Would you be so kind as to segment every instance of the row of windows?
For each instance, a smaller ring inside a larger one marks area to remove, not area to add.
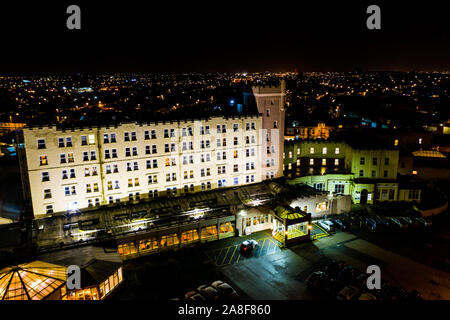
[[[365,172],[364,170],[360,170],[359,173],[359,177],[363,177],[365,176]],[[376,170],[372,170],[371,175],[371,177],[377,177],[377,174]],[[386,178],[388,177],[388,170],[384,170],[383,173],[383,177]]]
[[[76,186],[65,186],[64,188],[65,196],[77,195]],[[99,187],[97,183],[86,184],[86,193],[95,192],[99,192]],[[140,181],[138,177],[133,178],[128,178],[128,188],[136,187],[140,186]],[[120,185],[118,180],[113,181],[107,181],[107,187],[108,191],[115,189],[120,189]],[[177,181],[177,174],[174,172],[170,173],[166,173],[166,182],[172,182]],[[148,175],[148,183],[149,185],[158,183],[158,174]],[[190,179],[194,178],[194,170],[184,171],[184,179]],[[44,199],[48,199],[52,198],[51,189],[44,189]],[[255,181],[255,175],[248,175],[244,178],[246,183],[251,183]],[[201,177],[210,176],[210,167],[205,169],[201,169]],[[226,173],[226,166],[218,166],[218,174],[222,174]],[[226,179],[221,179],[217,181],[219,187],[226,187]],[[234,185],[239,185],[239,179],[240,178],[236,177],[232,180]],[[75,177],[75,172],[71,170],[71,178]],[[208,182],[205,189],[210,189],[210,182]],[[248,167],[254,169],[254,163],[250,163],[252,164]],[[273,171],[270,176],[273,178]],[[202,190],[205,190],[204,186],[202,186]]]
[[[74,168],[67,170],[65,169],[61,171],[62,175],[62,179],[71,179],[76,178],[76,173]],[[119,173],[118,164],[109,164],[105,166],[105,174]],[[97,167],[85,167],[84,170],[84,175],[85,177],[98,175],[97,171]],[[126,165],[127,171],[135,171],[139,170],[139,166],[138,162],[127,162]],[[158,168],[158,164],[156,159],[151,160],[146,160],[146,169],[153,169]],[[49,172],[41,172],[41,181],[43,182],[50,181],[50,177]],[[201,168],[200,173],[201,177],[210,176],[210,168]],[[245,167],[247,171],[255,169],[255,162],[248,162]],[[222,174],[226,173],[226,166],[220,166],[216,168],[218,174]],[[166,166],[175,165],[175,158],[171,158],[171,162],[168,157],[166,160]],[[233,168],[233,172],[235,173],[239,172],[239,165],[234,163]],[[190,170],[189,178],[194,178],[193,170]],[[187,172],[189,171],[184,171],[185,180],[187,178]],[[272,162],[274,165],[274,161],[272,158]],[[268,161],[268,167],[270,164]]]
[[[183,243],[187,243],[200,240],[198,239],[208,239],[212,237],[217,237],[219,233],[221,234],[225,234],[234,232],[234,226],[230,221],[225,223],[221,223],[218,231],[217,225],[206,226],[199,229],[194,229],[188,230],[178,233],[163,235],[160,237],[154,237],[147,239],[120,244],[118,246],[118,253],[121,255],[128,255],[135,254],[138,252],[150,252],[162,248],[174,246]]]
[[[75,163],[75,158],[73,153],[68,153],[66,154],[60,154],[60,163]],[[117,149],[106,149],[105,152],[105,159],[118,158]],[[97,159],[95,151],[91,151],[90,154],[86,151],[87,152],[83,152],[83,161],[92,161]],[[131,148],[125,148],[125,156],[128,157],[134,156],[138,156],[137,147],[133,147]],[[41,166],[48,165],[48,160],[46,155],[40,155],[39,158],[40,164]],[[188,158],[190,164],[194,164],[193,155],[188,156],[183,156],[183,164],[188,164]],[[255,148],[245,149],[245,156],[248,157],[255,156]],[[211,160],[210,154],[201,154],[200,161],[203,162],[207,162]],[[218,160],[226,160],[227,156],[226,152],[219,152],[216,154]],[[166,145],[166,152],[175,152],[175,143],[170,145]],[[233,150],[233,158],[239,158],[238,150]],[[152,153],[156,153],[156,145],[152,149]],[[146,154],[150,154],[150,149],[146,150]],[[274,147],[272,147],[273,151],[274,153]],[[167,164],[167,158],[166,161]]]
[[[86,184],[86,193],[99,192],[99,188],[98,183],[94,183],[90,184]],[[65,186],[64,191],[66,196],[77,195],[76,186]],[[119,181],[117,179],[115,182],[111,181],[107,181],[108,190],[120,189]],[[134,187],[139,186],[139,178],[130,178],[128,181],[128,187]],[[100,198],[96,198],[94,199],[88,199],[87,202],[88,207],[94,206],[93,200],[95,202],[95,206],[100,206]],[[140,192],[136,192],[134,193],[129,193],[129,201],[140,200]],[[200,183],[201,190],[211,190],[211,181]],[[165,189],[168,196],[177,195],[177,188],[175,187]],[[149,190],[148,194],[149,198],[158,197],[159,193],[157,189]],[[194,191],[194,184],[184,185],[183,189],[185,193]],[[120,202],[120,196],[108,196],[108,203]],[[248,175],[244,177],[246,183],[252,183],[256,180],[254,175]],[[51,189],[44,189],[44,199],[51,199],[52,197]],[[67,210],[71,210],[78,207],[78,202],[67,203]],[[148,176],[149,184],[157,183],[157,175]],[[220,179],[218,182],[218,187],[225,187],[227,184],[227,179]],[[53,205],[46,205],[46,213],[53,213]],[[236,176],[233,180],[233,185],[239,185],[239,178]],[[174,173],[170,175],[170,179],[176,178]],[[271,172],[270,175],[273,179],[275,173]],[[267,177],[269,177],[269,173],[267,173]]]
[[[318,159],[310,158],[308,162],[311,166],[315,165],[320,159]],[[329,163],[328,159],[325,158],[321,159],[321,163],[324,166],[326,166],[328,162]],[[335,166],[339,166],[340,162],[340,159],[334,159],[334,164]],[[302,162],[305,162],[298,159],[297,158],[296,165],[299,166],[300,166]],[[289,163],[288,166],[289,169],[291,169],[293,164]]]
[[[372,165],[377,165],[378,161],[377,157],[373,157],[372,160]],[[364,165],[365,163],[365,157],[360,157],[360,165]],[[390,158],[386,157],[384,163],[385,165],[389,165],[389,159]]]
[[[91,145],[95,144],[95,134],[90,134],[81,136],[81,145]],[[60,137],[58,140],[58,147],[72,147],[72,137]],[[103,143],[113,143],[117,142],[116,133],[105,133],[103,136]],[[124,142],[133,141],[137,141],[137,133],[133,131],[131,132],[124,132]],[[144,131],[144,140],[157,139],[156,130],[148,130]],[[176,137],[176,129],[164,129],[164,138],[172,138]],[[193,130],[192,126],[187,128],[181,128],[181,136],[193,136]],[[38,149],[46,149],[46,140],[42,138],[37,140],[37,145]],[[217,125],[216,129],[217,133],[227,133],[227,124],[222,125]],[[210,126],[200,126],[200,135],[210,134]],[[256,125],[255,121],[250,123],[246,123],[246,130],[256,130]],[[239,130],[239,124],[233,124],[233,131],[236,132]],[[278,125],[274,123],[274,128]]]
[[[247,217],[246,220],[246,227],[256,226],[262,224],[271,223],[272,221],[272,216],[267,214],[263,215],[260,215],[252,217]]]
[[[334,192],[338,194],[343,194],[345,189],[345,184],[335,184],[334,187]],[[325,184],[323,183],[317,183],[313,184],[313,187],[318,190],[323,191],[325,190]]]
[[[328,148],[327,147],[323,147],[322,150],[322,154],[327,154],[328,150]],[[310,147],[310,154],[315,154],[315,149],[314,147]],[[335,154],[340,154],[340,148],[336,147],[335,150]],[[293,152],[291,151],[289,151],[288,156],[290,158],[292,158],[293,154]],[[301,149],[299,148],[297,148],[297,155],[300,155],[301,153]]]

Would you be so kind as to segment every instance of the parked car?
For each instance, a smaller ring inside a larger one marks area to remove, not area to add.
[[[409,217],[401,217],[401,219],[400,220],[404,222],[410,227],[417,227],[418,225],[417,221],[414,220]]]
[[[349,228],[348,227],[342,220],[338,218],[334,218],[333,220],[332,218],[332,221],[336,227],[343,231],[345,231]]]
[[[378,220],[378,224],[382,227],[384,231],[388,231],[390,230],[394,227],[390,221],[388,219],[380,217]]]
[[[318,224],[327,231],[329,232],[333,232],[335,231],[335,227],[332,221],[330,220],[320,220],[319,219]]]
[[[198,287],[197,290],[202,296],[206,298],[206,300],[218,300],[220,296],[218,291],[214,288],[211,286],[206,285],[202,285]]]
[[[258,242],[256,240],[250,239],[248,240],[246,240],[240,244],[240,252],[245,255],[249,255],[253,252],[254,248],[258,245]]]
[[[354,300],[359,294],[360,290],[354,286],[347,286],[338,293],[337,298],[338,300],[347,301]]]
[[[313,272],[306,278],[305,283],[308,288],[315,291],[319,290],[323,288],[328,279],[328,277],[325,272],[321,271],[317,271]]]
[[[330,278],[325,284],[323,290],[326,295],[331,298],[336,298],[338,293],[343,289],[343,287],[342,283],[335,278]]]
[[[356,279],[361,273],[356,267],[352,266],[346,266],[340,271],[337,277],[337,279],[346,285],[348,285],[354,282]]]
[[[409,225],[408,222],[403,219],[405,217],[401,217],[401,216],[399,217],[395,217],[396,220],[400,222],[401,228],[408,228]]]
[[[365,218],[365,222],[367,226],[368,226],[371,231],[376,231],[377,227],[377,224],[375,220],[371,218]]]
[[[206,300],[202,295],[197,292],[193,290],[194,291],[190,291],[184,295],[184,298],[187,300],[202,301],[206,301]]]
[[[414,218],[415,221],[417,221],[418,225],[424,228],[430,228],[432,226],[432,222],[430,221],[424,220],[426,219],[419,217]]]
[[[406,294],[406,300],[411,301],[418,301],[423,300],[422,296],[420,294],[417,290],[414,290]]]
[[[398,219],[394,217],[390,217],[389,220],[392,224],[394,226],[397,228],[402,229],[406,227],[406,224],[403,223],[398,220]]]
[[[343,268],[347,266],[345,262],[332,260],[325,266],[324,271],[329,277],[333,277],[336,278],[339,273]]]
[[[362,274],[358,275],[353,283],[353,284],[361,290],[363,290],[367,289],[367,284],[366,282],[369,275],[365,273],[360,273]]]
[[[238,298],[238,295],[234,289],[228,284],[220,280],[217,280],[210,285],[217,290],[224,298],[233,300]]]
[[[394,300],[398,301],[405,300],[407,296],[407,292],[402,289],[394,286],[388,283],[386,283],[382,285],[381,291],[382,295],[385,300]]]
[[[358,299],[359,300],[377,300],[377,297],[374,295],[370,293],[363,293],[363,295],[362,293]]]

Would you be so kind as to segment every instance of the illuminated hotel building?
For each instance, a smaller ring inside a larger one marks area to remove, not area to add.
[[[199,119],[153,122],[133,122],[107,126],[70,128],[63,129],[52,126],[23,128],[24,149],[20,158],[23,178],[25,182],[25,198],[31,198],[34,218],[43,218],[59,212],[76,212],[84,208],[122,202],[135,203],[145,199],[161,196],[177,196],[182,194],[260,182],[265,179],[277,178],[283,174],[283,138],[284,122],[284,92],[281,87],[254,88],[257,111],[233,116],[213,116]],[[244,94],[244,99],[252,99],[252,94]]]

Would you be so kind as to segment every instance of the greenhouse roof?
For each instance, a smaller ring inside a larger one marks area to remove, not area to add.
[[[3,268],[5,269],[0,270],[0,300],[40,300],[44,299],[66,283],[67,276],[67,272],[65,267],[60,266],[40,261],[34,261],[34,262]]]

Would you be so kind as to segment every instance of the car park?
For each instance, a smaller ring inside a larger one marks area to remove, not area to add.
[[[241,253],[245,255],[249,255],[253,252],[254,248],[258,245],[258,242],[254,240],[250,239],[248,240],[246,240],[240,244],[239,248]]]
[[[359,294],[360,290],[354,286],[347,286],[338,293],[337,298],[338,300],[347,301],[353,300],[356,299]]]
[[[307,287],[311,290],[317,291],[323,288],[328,279],[328,277],[325,272],[321,271],[317,271],[313,272],[306,278],[305,283]]]
[[[332,221],[328,219],[326,220],[319,220],[318,223],[322,228],[329,232],[333,232],[335,231],[335,227]]]
[[[206,300],[218,300],[220,296],[219,297],[219,292],[214,288],[211,286],[206,285],[202,285],[198,287],[197,290],[202,296],[206,298]]]
[[[217,280],[210,285],[217,290],[222,296],[223,297],[227,299],[233,300],[238,298],[238,295],[236,291],[228,284],[220,280]]]

